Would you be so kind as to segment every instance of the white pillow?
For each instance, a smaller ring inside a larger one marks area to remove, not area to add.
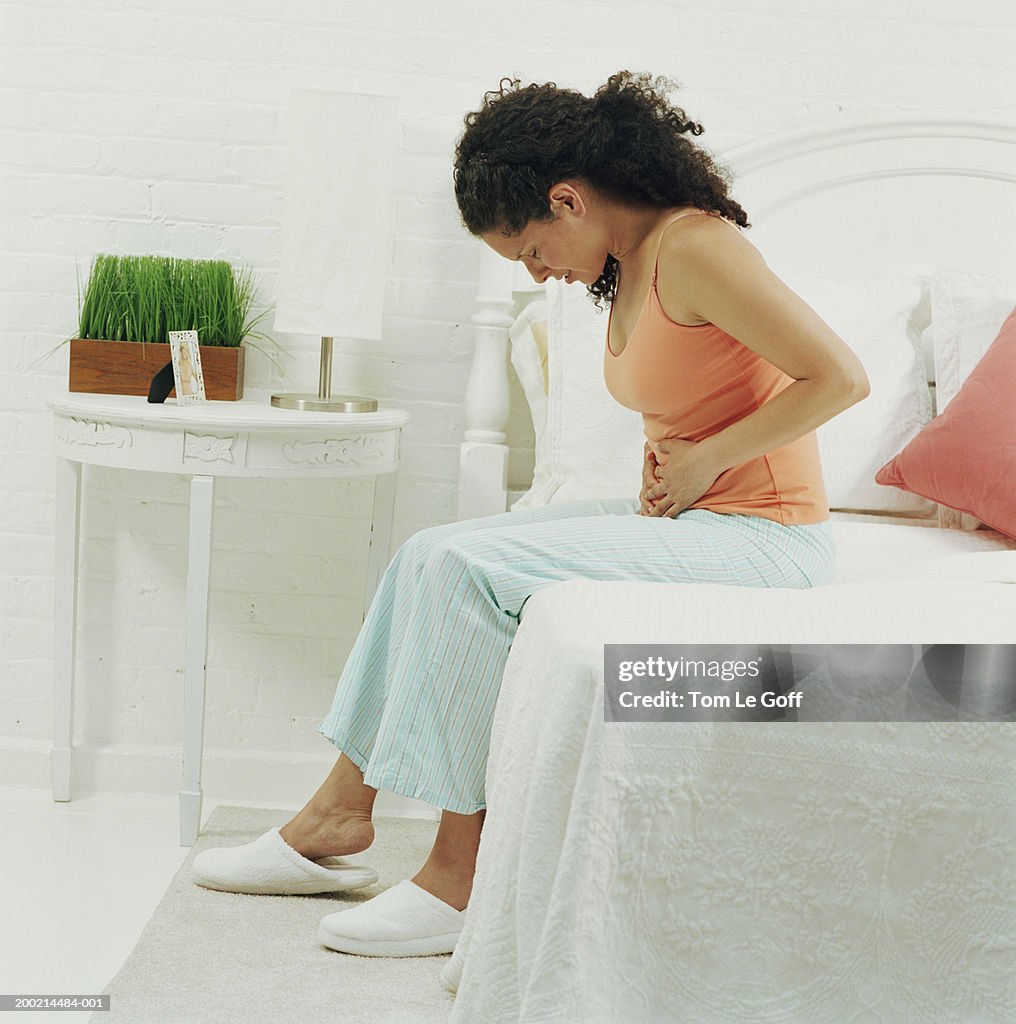
[[[641,487],[644,437],[642,415],[618,404],[608,392],[602,376],[608,311],[599,312],[582,285],[567,285],[552,278],[546,282],[547,396],[530,398],[536,438],[536,463],[532,488],[512,505],[513,509],[605,496],[637,498]],[[533,335],[536,323],[513,332],[513,364],[520,379],[537,380],[538,344]]]
[[[835,509],[931,514],[935,506],[925,498],[874,484],[874,473],[931,419],[931,405],[919,336],[928,323],[927,284],[933,269],[929,264],[910,264],[890,270],[867,282],[847,283],[800,277],[786,280],[856,351],[871,379],[870,396],[818,430],[829,503]],[[538,438],[534,487],[514,505],[522,507],[593,497],[637,497],[641,486],[644,438],[642,415],[615,402],[602,380],[608,311],[599,312],[583,287],[548,279],[546,288],[549,380],[545,421],[539,409],[541,398],[535,399],[534,424]]]
[[[865,368],[870,384],[870,396],[818,427],[817,436],[830,509],[932,515],[936,505],[924,497],[875,484],[874,474],[891,459],[932,419],[932,403],[920,337],[930,321],[929,282],[934,269],[930,264],[917,263],[897,266],[865,281],[847,282],[792,275],[782,278],[853,350]]]
[[[609,308],[599,311],[583,285],[568,285],[553,279],[547,281],[549,377],[548,425],[552,471],[561,483],[550,500],[555,503],[597,497],[639,497],[645,440],[642,414],[619,404],[607,391],[603,372]]]
[[[940,414],[959,390],[973,368],[983,356],[1016,303],[1016,281],[1012,277],[985,270],[941,268],[931,278],[931,332],[936,364],[936,412]]]

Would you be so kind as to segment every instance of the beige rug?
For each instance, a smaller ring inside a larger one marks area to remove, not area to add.
[[[103,992],[111,995],[109,1012],[96,1012],[88,1019],[95,1024],[253,1024],[285,1022],[316,1024],[446,1024],[455,998],[442,987],[438,973],[450,957],[376,958],[339,954],[318,944],[316,936],[320,918],[354,902],[364,901],[420,870],[432,844],[438,823],[409,819],[378,819],[375,842],[369,851],[349,859],[369,864],[380,873],[377,884],[345,894],[283,897],[242,895],[208,890],[194,884],[190,877],[192,857],[206,848],[244,843],[292,817],[290,812],[232,807],[217,807],[144,930],[135,949]]]

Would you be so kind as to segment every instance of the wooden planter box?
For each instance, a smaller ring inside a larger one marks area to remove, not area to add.
[[[80,339],[70,339],[69,391],[126,395],[147,396],[153,376],[171,360],[170,346],[166,344]],[[199,346],[206,399],[232,401],[243,399],[243,389],[245,347],[241,345],[237,347]],[[175,397],[175,388],[169,397]]]

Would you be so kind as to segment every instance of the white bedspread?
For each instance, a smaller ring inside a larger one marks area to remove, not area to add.
[[[453,1024],[727,1024],[925,1024],[1012,1024],[1016,1010],[1016,870],[1011,853],[1016,827],[1016,726],[1008,723],[604,723],[602,699],[603,643],[996,643],[1016,640],[1016,551],[992,551],[912,560],[911,578],[783,591],[703,585],[569,581],[542,590],[530,598],[509,656],[494,723],[487,779],[487,814],[464,932],[444,975],[457,988]]]
[[[980,552],[1016,550],[1016,542],[993,530],[962,531],[935,527],[864,521],[862,517],[833,513],[831,526],[837,549],[836,583],[882,580],[912,575],[914,571],[925,574],[931,559],[950,558],[950,563],[935,561],[935,565],[945,567],[968,555]],[[978,561],[966,559],[974,567]]]

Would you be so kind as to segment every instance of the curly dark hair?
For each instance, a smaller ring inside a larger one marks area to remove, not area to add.
[[[560,180],[579,179],[622,201],[642,203],[663,208],[686,204],[718,212],[743,227],[750,227],[746,212],[728,193],[732,178],[730,172],[684,134],[701,135],[704,129],[668,100],[665,89],[680,87],[674,79],[619,70],[590,98],[552,83],[521,85],[518,78],[502,78],[496,91],[486,92],[482,108],[465,116],[466,129],[455,146],[454,190],[463,225],[474,236],[499,228],[507,238],[523,229],[529,221],[552,221],[547,191]],[[617,260],[609,254],[600,277],[587,290],[592,296],[612,302],[616,292]]]

